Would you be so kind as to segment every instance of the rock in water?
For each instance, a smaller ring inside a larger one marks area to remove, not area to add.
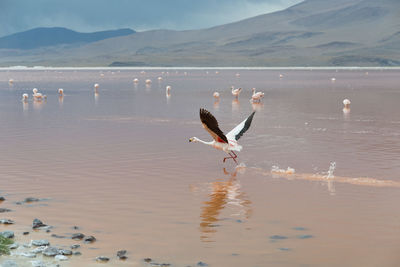
[[[76,249],[80,247],[80,245],[78,244],[73,244],[75,245],[71,245],[70,248],[72,249]]]
[[[4,267],[18,267],[18,265],[15,261],[11,260],[5,260],[4,263],[3,261],[1,266]]]
[[[21,256],[29,258],[35,258],[36,256],[36,254],[34,253],[28,252],[24,252],[20,254]]]
[[[30,251],[33,253],[38,254],[43,252],[47,247],[48,246],[41,246],[36,248]]]
[[[38,198],[30,197],[26,198],[25,198],[24,202],[27,203],[36,202],[40,201]]]
[[[41,240],[33,240],[32,243],[33,246],[49,246],[50,244],[51,243],[47,240],[43,240],[45,239]]]
[[[84,238],[86,236],[84,234],[80,233],[76,233],[74,234],[73,234],[71,238],[75,240],[80,240]]]
[[[0,213],[9,212],[12,210],[5,208],[0,208]]]
[[[55,234],[52,234],[51,237],[58,238],[66,238],[66,236],[59,235]]]
[[[98,256],[97,258],[96,256],[96,261],[101,262],[108,262],[109,260],[109,258],[104,256]]]
[[[0,224],[14,224],[15,222],[13,220],[7,219],[1,219],[0,222]]]
[[[43,255],[51,257],[55,256],[59,254],[59,249],[55,247],[48,247],[43,251]]]
[[[40,220],[36,218],[33,220],[32,228],[35,229],[42,227],[48,226],[45,224]]]
[[[18,243],[14,243],[10,245],[9,244],[9,249],[16,249],[20,246],[19,245]]]
[[[2,231],[4,232],[0,232],[0,236],[1,235],[6,238],[10,238],[8,239],[14,238],[14,232],[12,231]]]
[[[84,242],[87,243],[92,243],[97,240],[96,239],[94,236],[93,236],[88,236],[84,238]]]
[[[126,260],[127,258],[126,253],[128,252],[125,250],[121,250],[117,252],[117,257],[121,260]]]
[[[59,254],[64,255],[72,255],[72,251],[71,250],[63,249],[59,249]]]

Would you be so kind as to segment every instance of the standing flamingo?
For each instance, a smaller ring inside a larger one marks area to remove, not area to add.
[[[252,88],[252,92],[253,92],[251,100],[253,102],[260,102],[261,98],[265,97],[264,96],[264,93],[262,92],[254,92],[257,90],[254,88]]]
[[[242,89],[243,88],[239,88],[235,89],[232,85],[231,89],[232,95],[236,97],[237,99],[239,95]]]

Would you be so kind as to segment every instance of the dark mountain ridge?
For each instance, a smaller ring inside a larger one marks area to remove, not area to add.
[[[0,48],[15,49],[33,49],[43,47],[60,45],[81,44],[94,42],[115,37],[124,36],[135,33],[135,31],[128,29],[123,29],[85,33],[77,32],[66,28],[58,27],[46,28],[45,26],[40,28],[36,28],[26,31],[17,33],[0,38]]]

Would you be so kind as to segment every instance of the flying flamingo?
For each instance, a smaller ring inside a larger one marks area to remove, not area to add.
[[[237,156],[234,151],[241,151],[242,147],[237,142],[240,138],[249,128],[251,124],[255,111],[246,119],[239,124],[226,135],[219,129],[218,123],[214,116],[207,110],[200,108],[200,119],[204,128],[210,133],[214,140],[209,142],[203,141],[196,137],[189,138],[189,142],[199,142],[204,144],[209,145],[217,149],[228,153],[229,157],[224,157],[223,162],[231,158],[238,164],[236,160]]]

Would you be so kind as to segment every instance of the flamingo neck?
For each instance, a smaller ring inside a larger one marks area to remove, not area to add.
[[[194,141],[197,142],[203,143],[203,144],[212,146],[214,142],[215,141],[207,142],[202,140],[196,137],[194,137]]]

